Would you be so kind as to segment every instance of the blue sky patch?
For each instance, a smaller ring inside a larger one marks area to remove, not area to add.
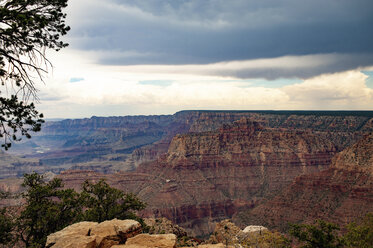
[[[72,83],[83,81],[84,81],[84,78],[76,77],[72,77],[74,78],[70,78],[69,82]]]
[[[372,90],[373,88],[373,71],[363,71],[361,72],[365,74],[369,77],[366,79],[366,83],[367,87],[371,88]]]

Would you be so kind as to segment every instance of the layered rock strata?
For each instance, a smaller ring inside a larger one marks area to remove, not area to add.
[[[251,211],[246,211],[236,215],[234,220],[242,225],[247,223],[256,224],[261,224],[283,230],[288,228],[287,223],[312,222],[316,219],[322,219],[337,223],[343,226],[352,221],[358,220],[368,213],[373,211],[373,133],[366,136],[356,144],[339,153],[333,161],[333,166],[330,168],[317,173],[299,176],[295,179],[293,183],[277,196],[273,199],[255,208]]]
[[[194,234],[206,234],[212,231],[216,221],[230,217],[242,207],[252,207],[262,200],[275,194],[290,183],[296,177],[303,174],[315,172],[328,167],[332,157],[336,152],[336,147],[331,141],[309,131],[295,131],[287,129],[276,129],[266,128],[256,122],[255,123],[245,118],[231,125],[225,125],[216,131],[196,133],[175,136],[171,143],[167,154],[163,155],[156,161],[142,164],[134,173],[118,173],[108,176],[98,174],[87,175],[87,177],[97,181],[100,176],[105,176],[112,185],[121,189],[135,193],[144,201],[148,203],[148,208],[143,212],[144,216],[154,217],[163,216],[182,226]],[[60,174],[68,187],[76,187],[77,183],[82,181],[81,174],[72,172]]]
[[[20,144],[16,143],[10,152],[23,156],[27,155],[31,160],[24,160],[20,163],[14,163],[0,164],[0,170],[4,178],[9,177],[20,176],[31,171],[42,173],[49,171],[56,173],[69,169],[93,170],[105,173],[112,173],[118,171],[129,171],[133,170],[142,163],[155,160],[161,155],[167,152],[173,137],[177,134],[206,132],[215,130],[225,124],[229,124],[242,118],[260,122],[265,128],[283,128],[298,131],[310,131],[314,134],[322,135],[333,142],[339,152],[354,143],[366,133],[373,131],[373,112],[367,111],[357,111],[353,112],[341,111],[209,111],[182,111],[173,115],[161,116],[94,117],[87,119],[66,120],[55,122],[47,122],[43,127],[41,132],[34,135],[32,139]]]

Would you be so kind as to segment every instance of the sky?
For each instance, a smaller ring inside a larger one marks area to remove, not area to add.
[[[66,10],[68,23],[72,30],[62,39],[69,43],[69,47],[58,52],[48,51],[47,55],[54,65],[44,83],[38,85],[40,101],[37,106],[46,118],[82,118],[94,116],[107,116],[163,114],[172,114],[178,111],[195,109],[226,110],[373,110],[373,0],[264,0],[258,1],[246,0],[71,0]]]

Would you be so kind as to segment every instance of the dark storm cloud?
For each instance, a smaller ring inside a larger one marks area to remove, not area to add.
[[[274,0],[255,1],[241,0],[135,0],[128,1],[110,0],[103,1],[91,0],[83,0],[72,4],[70,16],[72,29],[71,44],[74,48],[96,51],[110,51],[112,55],[99,57],[99,62],[103,64],[133,65],[150,64],[204,64],[225,61],[280,57],[290,55],[333,54],[354,54],[354,56],[373,54],[373,34],[372,30],[373,20],[373,0],[312,0],[288,0],[284,1]],[[372,55],[362,60],[347,57],[345,62],[339,61],[329,68],[319,68],[312,72],[298,72],[305,78],[319,71],[332,72],[336,70],[349,69],[373,64]],[[249,77],[254,73],[243,72],[236,76]],[[258,70],[258,74],[264,73]]]

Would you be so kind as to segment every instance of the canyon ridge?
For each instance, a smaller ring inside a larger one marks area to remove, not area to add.
[[[10,153],[2,153],[0,188],[11,192],[23,191],[18,181],[11,183],[9,179],[34,171],[62,178],[66,186],[79,190],[82,182],[87,179],[94,181],[105,178],[109,184],[125,191],[137,194],[149,206],[140,214],[145,217],[165,217],[184,228],[193,235],[207,235],[212,232],[216,223],[230,217],[240,226],[259,224],[284,231],[288,222],[309,222],[317,218],[323,218],[343,224],[360,218],[366,213],[373,211],[372,154],[373,112],[369,111],[182,111],[173,115],[157,116],[97,117],[87,119],[47,122],[43,129],[30,140],[16,145]]]

